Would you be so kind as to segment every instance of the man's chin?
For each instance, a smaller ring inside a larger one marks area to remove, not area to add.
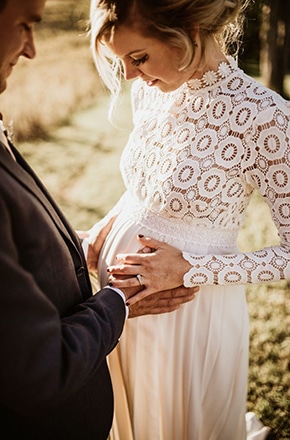
[[[5,80],[1,80],[0,78],[0,94],[4,92],[4,91],[7,87],[7,81]]]

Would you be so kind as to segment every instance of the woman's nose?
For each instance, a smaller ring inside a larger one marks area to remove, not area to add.
[[[138,68],[139,67],[134,66],[130,63],[127,63],[123,62],[124,78],[127,80],[131,80],[139,76],[141,72],[140,71]]]

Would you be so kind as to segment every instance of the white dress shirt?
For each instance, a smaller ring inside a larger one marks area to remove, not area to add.
[[[0,116],[0,140],[4,145],[13,158],[15,160],[16,160],[14,155],[8,142],[5,132],[5,128],[2,120]]]

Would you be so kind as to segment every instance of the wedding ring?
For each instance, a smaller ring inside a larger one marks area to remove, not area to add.
[[[136,277],[140,285],[141,287],[142,285],[142,276],[139,274],[137,274]]]

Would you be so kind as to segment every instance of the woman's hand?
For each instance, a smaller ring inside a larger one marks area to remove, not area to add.
[[[147,237],[139,235],[138,239],[141,245],[141,249],[138,253],[130,254],[119,254],[117,257],[117,264],[113,266],[108,267],[109,281],[111,286],[122,288],[131,287],[135,287],[141,284],[143,286],[143,290],[132,297],[128,301],[128,305],[133,305],[138,301],[156,292],[160,292],[166,290],[171,290],[183,285],[183,276],[191,267],[189,263],[184,259],[180,250],[163,242]]]

